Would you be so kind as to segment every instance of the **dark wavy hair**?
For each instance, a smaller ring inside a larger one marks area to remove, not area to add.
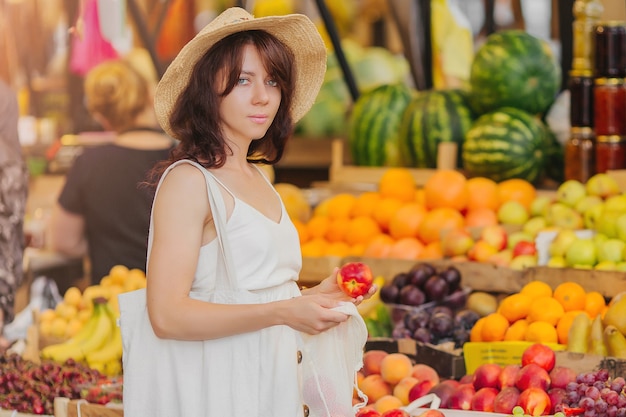
[[[178,98],[169,120],[171,128],[180,142],[172,151],[168,159],[160,162],[150,171],[148,183],[155,187],[166,168],[174,162],[183,159],[189,159],[197,162],[207,168],[217,168],[222,166],[231,150],[227,144],[221,128],[221,121],[219,117],[219,106],[222,98],[231,92],[239,80],[242,67],[244,46],[253,45],[258,51],[265,69],[277,83],[281,92],[281,102],[277,113],[265,136],[251,142],[247,153],[249,162],[255,163],[274,164],[282,158],[286,142],[293,132],[294,124],[289,110],[291,106],[295,85],[294,56],[290,49],[272,35],[262,30],[252,30],[234,33],[217,42],[200,58],[193,69],[188,85]],[[222,76],[226,77],[225,89],[220,90],[223,81]]]

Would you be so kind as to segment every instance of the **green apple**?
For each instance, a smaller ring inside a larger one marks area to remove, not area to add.
[[[604,211],[604,201],[603,203],[594,205],[590,207],[583,213],[584,227],[588,229],[597,230],[597,224],[601,218]]]
[[[578,202],[580,200],[587,195],[586,188],[585,184],[579,181],[574,179],[566,180],[566,181],[559,185],[557,189],[557,193],[556,198],[557,202],[561,203],[573,208]]]
[[[596,225],[596,231],[605,234],[607,237],[612,238],[617,237],[617,220],[624,212],[613,210],[609,211],[605,209],[602,215],[599,219]]]
[[[587,195],[577,202],[577,203],[574,208],[578,212],[582,214],[584,214],[586,210],[593,206],[598,204],[602,204],[603,202],[602,198],[601,198],[597,196],[593,196]]]
[[[626,242],[616,238],[609,238],[604,241],[596,245],[597,249],[597,254],[598,262],[609,261],[615,263],[621,262],[623,259],[623,253],[626,248]]]
[[[531,203],[529,210],[530,212],[530,216],[544,216],[547,214],[548,206],[553,203],[550,197],[543,195],[539,196],[535,197]]]
[[[504,202],[498,209],[497,214],[498,221],[502,224],[515,225],[523,225],[529,218],[529,213],[525,206],[519,202],[514,200]]]
[[[582,228],[584,224],[583,216],[570,206],[558,202],[550,205],[548,211],[546,218],[548,224],[561,228],[565,228],[574,230]]]
[[[548,261],[546,265],[549,267],[558,268],[562,268],[567,267],[567,263],[564,257],[560,256],[554,256],[556,257],[551,257]]]
[[[531,218],[523,225],[522,230],[535,238],[539,232],[543,230],[547,227],[547,221],[545,217],[541,216],[536,216]]]
[[[626,194],[620,194],[618,195],[610,196],[604,200],[605,210],[610,211],[619,211],[623,213],[626,212]]]
[[[507,248],[512,250],[519,241],[523,241],[534,242],[534,240],[533,236],[526,232],[522,231],[518,231],[511,233],[508,237]]]
[[[565,257],[566,261],[569,266],[577,267],[594,266],[597,262],[597,253],[596,246],[592,239],[578,238],[570,244],[565,253]]]
[[[612,261],[602,261],[597,263],[594,267],[594,269],[598,270],[611,271],[616,271],[618,267],[617,266],[618,264]]]
[[[536,255],[520,255],[513,258],[509,264],[509,268],[516,270],[522,270],[529,267],[533,267],[538,265],[538,259]]]
[[[605,173],[599,173],[592,176],[586,183],[586,190],[588,195],[595,195],[605,199],[610,196],[620,194],[620,190],[619,185],[615,179],[609,175]]]
[[[573,229],[560,229],[557,233],[548,248],[549,253],[551,257],[564,257],[567,250],[572,243],[578,239],[578,237]]]

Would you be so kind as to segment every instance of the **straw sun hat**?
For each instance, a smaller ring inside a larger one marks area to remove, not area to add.
[[[314,102],[323,81],[326,69],[326,48],[315,26],[307,16],[300,14],[255,18],[244,9],[235,7],[226,10],[207,25],[188,43],[184,46],[166,71],[158,85],[155,96],[155,110],[159,123],[166,132],[174,137],[169,122],[169,118],[179,96],[186,88],[196,62],[218,41],[234,33],[249,30],[263,30],[274,36],[289,48],[295,56],[295,89],[291,109],[291,114],[294,121],[299,120],[310,108]]]

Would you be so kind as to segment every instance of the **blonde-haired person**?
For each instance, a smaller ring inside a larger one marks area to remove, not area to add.
[[[112,266],[120,264],[132,268],[145,269],[148,228],[153,193],[141,185],[146,179],[147,174],[157,162],[166,159],[173,146],[173,140],[158,127],[153,108],[153,86],[124,59],[107,61],[93,68],[86,76],[84,82],[86,106],[92,116],[106,130],[116,133],[113,143],[87,148],[76,158],[67,174],[66,181],[53,211],[50,223],[49,244],[52,249],[69,256],[89,256],[92,283],[97,283],[108,273]]]
[[[302,363],[299,339],[301,333],[317,336],[340,325],[359,325],[359,318],[333,308],[360,302],[362,295],[353,300],[339,289],[335,272],[314,287],[300,291],[297,283],[302,265],[298,235],[275,189],[258,167],[258,163],[278,163],[297,121],[310,109],[322,84],[326,67],[326,48],[312,21],[300,14],[255,18],[241,8],[229,8],[213,20],[186,45],[170,65],[156,89],[155,108],[160,125],[179,142],[169,160],[158,165],[154,172],[156,193],[153,210],[147,270],[146,306],[131,302],[133,294],[120,295],[122,333],[124,340],[124,412],[126,416],[199,416],[295,417],[328,415],[321,409],[305,404],[300,380]],[[228,274],[218,272],[222,255],[217,230],[223,235],[234,269]],[[321,381],[319,388],[329,390],[327,401],[352,404],[352,382],[349,378],[346,397],[331,399],[337,392],[330,387],[331,380]],[[216,298],[226,277],[239,290],[222,299]],[[335,355],[360,342],[358,337],[333,341],[344,346],[336,349]],[[181,353],[174,358],[172,353],[154,354],[166,346],[177,347]],[[171,367],[186,369],[181,380],[175,380]],[[133,334],[134,324],[140,322],[149,327]],[[200,357],[194,355],[198,340],[203,342]],[[150,319],[134,317],[132,312],[147,313]],[[213,212],[210,198],[215,199],[217,213]],[[362,345],[356,347],[362,358]]]

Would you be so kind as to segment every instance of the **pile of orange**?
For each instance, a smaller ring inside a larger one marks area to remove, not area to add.
[[[567,344],[569,330],[574,317],[581,313],[587,313],[591,319],[602,313],[607,309],[605,298],[598,292],[586,292],[580,284],[569,281],[561,283],[554,289],[549,285],[541,281],[531,281],[522,288],[519,293],[511,294],[500,301],[497,311],[480,319],[473,328],[470,335],[471,341],[491,342],[496,341],[524,341]]]
[[[443,259],[441,244],[442,231],[470,227],[480,227],[497,223],[496,212],[504,198],[515,198],[526,203],[534,198],[535,188],[524,180],[512,180],[499,183],[485,177],[467,178],[457,170],[436,170],[421,187],[417,185],[411,170],[404,168],[387,168],[377,185],[377,190],[354,194],[345,192],[336,194],[321,202],[313,211],[312,217],[306,222],[294,220],[300,239],[303,256],[364,256],[406,259]]]

